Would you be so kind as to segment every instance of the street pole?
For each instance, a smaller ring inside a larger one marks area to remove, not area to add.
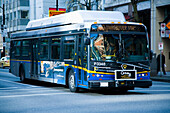
[[[155,0],[151,0],[151,48],[155,54],[156,52],[156,31],[155,33],[156,29],[156,5]]]
[[[162,69],[164,65],[162,61],[163,57],[162,58],[163,52],[163,45],[162,38],[166,36],[165,32],[166,30],[166,24],[165,23],[161,23],[161,27],[160,36],[160,42],[159,46],[160,54],[160,60],[159,58],[160,62],[160,68],[159,66],[160,70],[160,76],[164,75],[163,74],[162,72],[163,70]]]
[[[3,7],[0,7],[3,11],[3,24],[1,25],[1,29],[3,36],[3,54],[0,56],[3,57],[5,56],[5,45],[4,47],[5,41],[4,31],[5,27],[5,5],[3,3]]]
[[[104,8],[105,0],[102,0],[102,11],[106,10]]]
[[[160,76],[162,76],[162,50],[160,50]],[[160,41],[162,44],[162,37],[160,37]]]
[[[3,28],[4,28],[3,30],[5,29],[5,4],[3,4]],[[3,56],[5,56],[5,46],[3,46]],[[5,43],[5,35],[3,35],[3,43]],[[5,34],[3,33],[3,34]],[[3,32],[4,32],[4,31]]]
[[[162,51],[160,49],[160,76],[162,76]]]
[[[58,11],[58,0],[56,0],[56,11]]]

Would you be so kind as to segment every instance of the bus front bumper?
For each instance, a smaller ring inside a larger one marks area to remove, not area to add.
[[[119,88],[126,87],[135,87],[150,88],[148,87],[152,86],[152,82],[149,78],[149,80],[141,80],[129,81],[123,80],[125,81],[118,81],[120,80],[116,81],[89,81],[89,88],[103,88],[101,87],[105,88],[103,87],[108,88],[117,88],[121,87]]]

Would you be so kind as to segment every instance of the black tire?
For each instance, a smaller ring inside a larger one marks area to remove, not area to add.
[[[68,82],[69,88],[71,92],[78,92],[79,88],[75,86],[75,81],[76,83],[75,79],[75,75],[73,71],[71,70],[69,73]]]
[[[26,78],[25,80],[25,71],[22,69],[21,68],[20,77],[21,82],[25,82]]]

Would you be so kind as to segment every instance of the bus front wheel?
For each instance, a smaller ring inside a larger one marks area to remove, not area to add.
[[[75,82],[76,82],[75,79],[75,75],[73,71],[71,70],[69,73],[68,82],[70,91],[73,92],[78,92],[78,87],[76,87]]]

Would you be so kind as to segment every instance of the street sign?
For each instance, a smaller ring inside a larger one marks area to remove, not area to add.
[[[163,50],[163,43],[161,42],[159,42],[158,47],[159,50]]]
[[[166,37],[165,28],[166,28],[166,24],[165,23],[161,23],[161,37]]]
[[[169,21],[166,25],[167,28],[170,29],[170,23]]]
[[[62,8],[59,8],[57,11],[56,8],[49,8],[49,17],[56,15],[57,15],[61,14],[66,13],[66,9]]]
[[[166,24],[165,23],[161,23],[161,30],[165,30],[165,28]]]
[[[59,11],[49,10],[49,17],[56,15],[62,14],[66,12],[64,11]]]

